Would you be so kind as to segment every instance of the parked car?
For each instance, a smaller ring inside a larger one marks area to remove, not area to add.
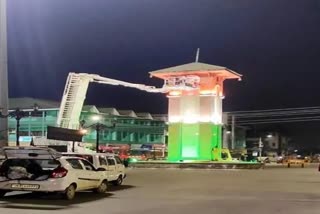
[[[105,176],[106,174],[106,179],[114,185],[118,186],[122,184],[124,179],[126,178],[125,169],[125,167],[122,161],[119,157],[118,155],[107,153],[82,154],[76,153],[62,153],[63,156],[75,157],[79,157],[84,158],[87,160],[97,168],[102,168],[106,169]]]
[[[286,161],[287,165],[288,169],[289,168],[294,165],[297,165],[301,167],[302,168],[304,168],[305,167],[306,159],[303,157],[299,155],[297,156],[288,157]]]
[[[259,162],[266,163],[270,163],[270,161],[269,157],[263,156],[261,157],[257,157],[257,159]]]
[[[73,199],[77,191],[92,190],[98,193],[105,193],[107,190],[108,182],[104,174],[106,170],[103,168],[96,168],[89,162],[83,158],[73,157],[62,157],[52,149],[31,147],[14,147],[1,149],[7,158],[0,167],[0,197],[3,197],[7,193],[13,191],[29,191],[36,192],[57,193],[61,194],[64,198],[69,200]]]

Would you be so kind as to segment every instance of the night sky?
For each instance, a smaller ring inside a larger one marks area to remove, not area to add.
[[[162,81],[149,78],[148,72],[153,70],[191,62],[195,59],[196,48],[200,47],[200,62],[225,66],[244,75],[242,82],[230,81],[225,85],[226,98],[224,103],[226,111],[292,107],[315,106],[320,104],[320,0],[162,0],[8,0],[9,75],[10,97],[33,97],[60,101],[68,72],[86,72],[127,81],[162,86]],[[86,102],[89,104],[156,113],[167,113],[167,102],[164,95],[149,94],[138,90],[119,87],[91,84]]]

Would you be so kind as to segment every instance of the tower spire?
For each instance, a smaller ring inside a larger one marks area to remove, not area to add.
[[[200,48],[197,48],[196,57],[195,63],[196,62],[200,61],[199,60],[199,58]]]

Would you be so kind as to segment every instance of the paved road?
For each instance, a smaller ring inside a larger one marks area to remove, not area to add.
[[[232,214],[249,214],[253,213],[266,214],[276,213],[287,214],[320,214],[320,174],[316,168],[290,168],[269,168],[262,170],[227,170],[223,171],[215,170],[175,170],[171,169],[137,170],[128,170],[129,176],[124,186],[117,188],[112,188],[109,193],[103,196],[98,196],[91,193],[79,193],[74,202],[66,202],[53,197],[37,199],[35,195],[27,194],[11,195],[0,201],[0,213],[11,214],[44,214],[48,213],[71,214],[94,214],[98,213],[105,214],[174,214],[180,213],[187,214],[207,213]]]

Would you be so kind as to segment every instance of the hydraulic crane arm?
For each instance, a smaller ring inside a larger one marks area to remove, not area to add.
[[[134,88],[144,91],[154,93],[165,93],[169,91],[165,87],[161,88],[157,88],[153,86],[149,86],[141,84],[136,84],[104,77],[95,74],[79,73],[69,73],[65,87],[58,116],[57,123],[58,127],[73,129],[79,129],[79,120],[89,84],[90,82],[94,82],[102,84],[114,85],[127,87]]]
[[[92,77],[92,82],[94,82],[102,84],[114,85],[127,87],[134,88],[144,91],[154,93],[166,93],[168,90],[164,88],[157,88],[153,86],[147,86],[147,85],[131,83],[123,81],[113,79],[99,76],[100,75],[88,74],[89,75]]]

